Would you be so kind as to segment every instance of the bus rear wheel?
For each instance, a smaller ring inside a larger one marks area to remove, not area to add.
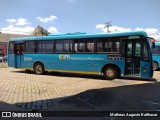
[[[154,71],[158,70],[159,66],[158,68],[158,63],[157,62],[153,62],[153,69]]]
[[[109,66],[105,67],[105,68],[103,72],[104,75],[106,79],[112,80],[118,77],[118,71],[116,67],[112,66]]]
[[[45,72],[44,67],[42,63],[36,63],[34,66],[34,72],[39,75],[40,75],[44,74],[44,70]]]

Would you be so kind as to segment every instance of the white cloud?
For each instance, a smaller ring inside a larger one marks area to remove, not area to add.
[[[105,25],[103,24],[100,24],[96,25],[96,28],[100,28],[101,29],[105,27]]]
[[[127,31],[131,31],[131,28],[123,28],[124,27],[112,26],[110,27],[110,31],[113,31],[114,32],[114,31],[118,31],[118,32],[127,32]],[[105,29],[105,30],[107,30]],[[106,32],[107,32],[107,31]]]
[[[125,28],[117,26],[110,26],[109,29],[110,32],[120,32],[131,31],[131,28]],[[104,32],[108,32],[107,27],[106,29],[105,24],[99,24],[95,26],[97,27],[96,28],[100,29]]]
[[[16,21],[16,19],[7,19],[6,21],[11,23],[15,23]]]
[[[48,32],[53,33],[58,33],[58,31],[56,27],[49,27],[48,30]]]
[[[6,21],[10,23],[14,23],[14,25],[19,25],[17,26],[24,25],[29,25],[31,23],[27,22],[27,19],[23,18],[16,19],[18,20],[11,18],[13,19],[7,19]]]
[[[134,30],[138,31],[136,30],[142,30],[147,32],[147,34],[151,35],[156,34],[157,34],[157,33],[159,30],[155,28],[144,28],[146,29],[142,28],[137,28]]]
[[[147,36],[152,37],[157,40],[160,40],[160,30],[156,28],[138,28],[140,27],[133,29],[133,30],[138,31],[144,31],[149,35]],[[127,28],[116,26],[110,26],[109,29],[110,32],[124,32],[131,31],[132,29],[131,28]],[[108,32],[106,27],[105,29],[104,26],[105,28],[105,24],[97,24],[96,27],[98,29],[100,29],[104,32]]]
[[[34,31],[34,27],[29,26],[25,26],[30,24],[32,24],[28,22],[27,19],[23,18],[15,19],[12,18],[10,19],[5,20],[9,23],[10,23],[9,26],[2,28],[0,30],[2,33],[16,34],[20,34],[29,35]],[[22,26],[24,27],[19,27]]]
[[[34,27],[27,26],[23,27],[17,27],[13,25],[9,25],[8,27],[3,28],[2,27],[0,31],[3,33],[16,34],[20,34],[29,35],[34,31]]]
[[[37,17],[37,21],[38,20],[41,22],[46,22],[44,23],[50,22],[56,19],[57,19],[57,17],[52,15],[48,18],[45,18]]]
[[[157,40],[160,40],[160,31],[158,29],[154,28],[144,28],[146,29],[142,28],[137,28],[135,29],[136,31],[141,30],[145,31],[148,35],[150,37],[152,37]]]
[[[20,17],[17,21],[16,25],[20,25],[18,26],[22,25],[26,25],[31,24],[27,22],[27,19],[21,18]]]

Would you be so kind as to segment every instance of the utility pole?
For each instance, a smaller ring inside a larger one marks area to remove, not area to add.
[[[109,31],[109,27],[112,26],[111,21],[110,22],[106,22],[104,28],[107,28],[107,32],[110,33],[112,31]]]

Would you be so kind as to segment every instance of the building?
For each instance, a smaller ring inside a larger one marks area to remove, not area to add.
[[[29,36],[46,36],[51,33],[49,33],[49,32],[40,26],[38,25],[31,35],[27,35],[13,34],[8,34],[0,32],[0,57],[6,56],[7,54],[7,44],[9,39],[12,38],[26,37]]]
[[[6,56],[7,54],[7,44],[9,39],[11,38],[24,37],[28,35],[21,35],[15,34],[11,34],[1,33],[0,31],[0,57]]]
[[[2,33],[0,32],[0,45],[3,45],[7,43],[10,38],[24,37],[29,35],[27,35],[14,34]]]
[[[31,35],[32,36],[46,36],[51,33],[49,33],[49,32],[40,26],[38,25]]]
[[[0,32],[0,45],[7,43],[10,38],[26,37],[27,36],[46,36],[51,33],[49,33],[49,32],[40,26],[38,25],[35,29],[31,35],[27,35],[17,34],[12,34],[4,33]]]

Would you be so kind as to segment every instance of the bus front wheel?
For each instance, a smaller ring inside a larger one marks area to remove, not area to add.
[[[44,70],[45,72],[44,67],[42,63],[36,63],[34,66],[34,72],[39,75],[40,75],[44,74]]]
[[[106,79],[112,80],[118,77],[118,71],[116,67],[112,66],[106,66],[103,72],[104,75]]]
[[[158,68],[158,63],[157,62],[153,62],[153,69],[154,71],[158,70],[159,66]]]

